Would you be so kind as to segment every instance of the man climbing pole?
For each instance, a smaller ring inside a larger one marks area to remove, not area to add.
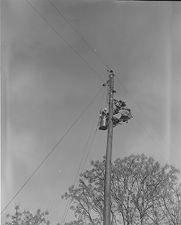
[[[117,125],[122,123],[124,122],[128,123],[128,120],[132,118],[131,111],[130,109],[126,108],[126,103],[124,101],[115,99],[113,101],[113,115],[112,121],[113,119],[113,127],[117,126]],[[109,115],[106,107],[104,110],[100,111],[100,116],[99,129],[102,130],[106,130],[108,126],[108,117]],[[121,116],[119,118],[114,115],[116,115],[118,114],[121,113]]]

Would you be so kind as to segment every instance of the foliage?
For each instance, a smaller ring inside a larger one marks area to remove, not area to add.
[[[47,220],[48,213],[49,215],[48,211],[41,211],[39,208],[34,215],[29,211],[27,210],[23,210],[25,211],[20,212],[20,210],[19,206],[15,206],[15,214],[13,215],[9,215],[9,214],[5,217],[7,217],[7,221],[6,221],[5,225],[49,225],[50,223],[48,219]]]
[[[123,159],[116,159],[112,165],[111,194],[111,214],[112,224],[135,225],[181,225],[181,189],[178,183],[178,175],[179,171],[170,165],[161,166],[159,162],[155,161],[152,157],[147,158],[143,153],[142,155],[132,155]],[[104,190],[104,182],[105,160],[101,161],[92,161],[92,169],[86,171],[81,174],[78,187],[71,186],[68,192],[61,196],[66,199],[71,199],[72,204],[71,208],[74,212],[76,220],[66,225],[96,224],[95,225],[103,223]]]

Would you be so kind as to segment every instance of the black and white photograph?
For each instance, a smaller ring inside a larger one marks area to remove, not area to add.
[[[84,0],[1,0],[1,225],[181,225],[181,3],[176,1]]]

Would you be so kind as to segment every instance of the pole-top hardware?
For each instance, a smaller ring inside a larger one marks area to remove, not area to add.
[[[112,69],[110,69],[107,65],[107,69],[106,69],[108,73],[111,73],[109,74],[114,75],[114,73]]]

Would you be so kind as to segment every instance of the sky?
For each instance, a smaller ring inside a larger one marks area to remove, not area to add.
[[[113,147],[113,160],[119,157],[122,158],[131,154],[143,154],[153,157],[163,165],[169,163],[181,170],[181,117],[181,90],[181,4],[177,2],[144,2],[93,0],[30,0],[7,0],[2,3],[3,24],[2,87],[2,107],[2,161],[2,209],[6,205],[43,159],[85,108],[89,104],[108,77],[105,64],[115,71],[115,98],[125,100],[134,117],[129,123],[114,128]],[[98,121],[99,109],[105,107],[106,101],[106,89],[102,88],[95,100],[33,177],[7,208],[6,213],[11,212],[17,203],[23,208],[34,211],[39,208],[46,209],[50,212],[50,221],[54,224],[61,221],[65,211],[66,201],[60,198],[76,180],[78,172],[82,171],[89,167],[91,160],[101,159],[105,152],[107,135],[105,131],[95,131]],[[53,6],[50,1],[61,11],[61,15]],[[68,212],[67,221],[73,216]],[[90,152],[86,161],[86,152]]]

